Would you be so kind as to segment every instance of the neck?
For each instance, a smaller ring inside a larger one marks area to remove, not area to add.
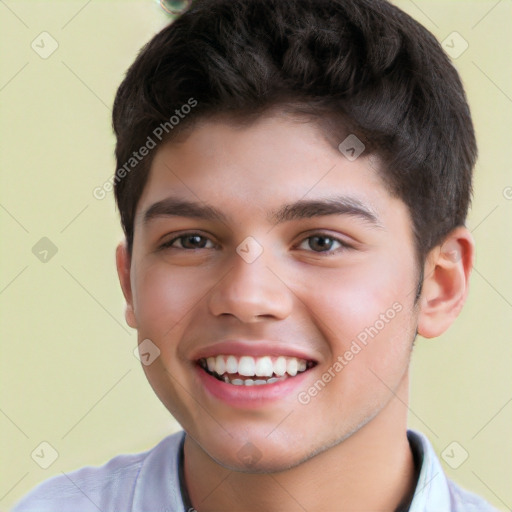
[[[400,504],[405,503],[410,499],[414,490],[416,477],[413,458],[406,435],[408,381],[406,377],[393,397],[377,416],[344,441],[320,453],[303,463],[288,470],[276,473],[256,474],[237,472],[225,468],[213,460],[187,435],[185,442],[185,479],[193,506],[200,512],[211,512],[221,510],[240,510],[246,512],[265,510],[269,512],[314,510],[327,511],[371,510],[377,512],[394,512]]]

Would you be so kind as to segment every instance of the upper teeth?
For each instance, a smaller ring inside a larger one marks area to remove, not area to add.
[[[217,373],[218,375],[229,374],[237,374],[249,377],[256,376],[263,377],[282,376],[286,373],[291,376],[295,376],[299,372],[305,371],[307,367],[307,360],[282,356],[277,357],[267,356],[260,357],[225,355],[220,355],[215,357],[208,357],[206,360],[206,365],[209,371]]]

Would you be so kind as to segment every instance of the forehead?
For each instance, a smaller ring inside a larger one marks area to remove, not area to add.
[[[299,200],[345,196],[367,206],[370,210],[384,213],[392,202],[402,202],[391,196],[378,171],[378,159],[363,152],[357,159],[347,158],[353,153],[340,151],[329,137],[316,124],[284,115],[269,115],[243,126],[220,118],[199,122],[184,139],[168,143],[159,148],[153,160],[147,182],[137,208],[136,223],[140,223],[141,218],[151,205],[166,198],[170,195],[213,206],[239,218],[245,214],[269,216],[269,212],[277,210],[284,204]],[[339,143],[347,138],[345,134]]]

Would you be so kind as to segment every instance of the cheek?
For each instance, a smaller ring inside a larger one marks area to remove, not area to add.
[[[310,287],[302,292],[309,294],[308,304],[310,308],[323,317],[329,324],[333,323],[343,330],[353,328],[363,328],[379,319],[380,314],[393,307],[394,303],[398,301],[403,307],[413,302],[414,296],[411,292],[415,287],[414,274],[413,269],[399,269],[397,265],[391,263],[387,265],[382,263],[375,265],[362,265],[320,273],[315,278],[315,287]]]
[[[144,268],[139,268],[136,280],[136,292],[134,296],[134,303],[135,313],[139,327],[139,335],[158,338],[173,337],[172,332],[173,328],[179,331],[179,327],[186,316],[199,306],[208,286],[208,279],[203,279],[194,272],[182,268],[176,269],[167,264],[159,262]]]
[[[352,371],[359,371],[367,374],[369,369],[386,373],[399,371],[401,365],[408,361],[411,343],[414,335],[415,316],[413,308],[415,284],[415,267],[390,259],[386,262],[381,259],[378,264],[357,266],[317,275],[315,280],[316,286],[307,291],[308,301],[304,301],[314,317],[318,319],[317,326],[328,341],[333,361],[347,353],[350,363],[346,369]]]
[[[394,286],[390,276],[368,272],[365,276],[347,275],[325,281],[324,293],[317,292],[310,303],[311,312],[329,347],[331,359],[323,364],[321,378],[329,379],[329,383],[325,388],[325,395],[315,404],[319,409],[318,415],[332,415],[332,411],[341,411],[332,418],[333,424],[345,430],[350,430],[370,418],[387,404],[402,381],[409,364],[415,321],[411,305],[414,297],[409,295],[403,275],[402,286]]]

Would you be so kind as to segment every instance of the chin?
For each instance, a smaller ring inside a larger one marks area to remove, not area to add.
[[[273,451],[270,453],[260,452],[256,457],[247,455],[241,461],[238,453],[227,457],[225,453],[219,458],[213,458],[218,464],[232,471],[243,473],[260,474],[277,473],[289,470],[300,465],[311,457],[306,455],[302,457],[298,454],[291,455],[286,453],[277,454]]]
[[[291,469],[305,462],[324,450],[322,447],[318,447],[313,451],[305,449],[311,445],[301,437],[300,446],[298,442],[292,444],[281,438],[283,442],[270,442],[263,434],[260,438],[252,435],[252,441],[238,438],[231,439],[226,443],[212,445],[208,446],[208,442],[201,444],[204,451],[217,463],[223,467],[232,471],[257,474],[270,473],[277,473]]]

